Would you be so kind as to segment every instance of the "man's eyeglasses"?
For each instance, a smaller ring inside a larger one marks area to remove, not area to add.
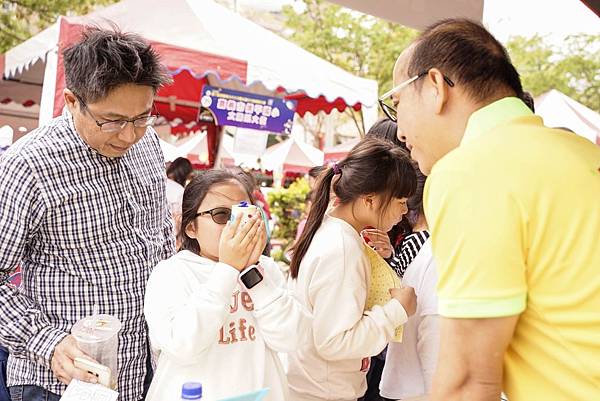
[[[107,133],[113,133],[118,132],[124,129],[127,124],[131,122],[135,128],[146,128],[153,125],[156,121],[158,117],[157,115],[153,114],[147,116],[139,117],[132,119],[126,119],[102,122],[98,121],[87,106],[86,103],[77,96],[76,96],[81,105],[93,119],[102,132]]]
[[[206,215],[210,215],[212,219],[216,224],[223,225],[229,221],[231,217],[232,211],[230,208],[222,207],[217,207],[206,211],[197,213],[194,217],[198,217]]]
[[[418,74],[399,84],[381,96],[378,100],[380,106],[387,118],[394,122],[397,122],[397,111],[395,106],[385,103],[385,101],[391,100],[391,96],[395,93],[428,74],[429,69]],[[454,82],[444,75],[444,81],[451,87],[455,86]]]

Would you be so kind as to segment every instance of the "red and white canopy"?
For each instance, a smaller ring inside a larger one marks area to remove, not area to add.
[[[250,86],[252,91],[271,93],[298,101],[298,113],[341,110],[347,107],[376,109],[377,97],[377,82],[355,76],[246,19],[211,0],[125,0],[82,17],[62,17],[52,26],[6,53],[0,63],[6,79],[13,78],[31,83],[28,89],[8,90],[9,81],[0,81],[0,90],[4,96],[14,96],[13,100],[41,102],[41,114],[57,114],[62,106],[62,90],[65,86],[61,51],[79,38],[84,25],[91,24],[103,26],[115,24],[123,31],[139,33],[151,42],[173,74],[176,83],[159,92],[161,115],[176,117],[186,122],[195,120],[202,83],[209,83],[224,86]]]
[[[352,149],[360,142],[361,138],[356,138],[344,142],[338,145],[324,149],[324,157],[325,163],[334,162],[340,161],[345,158]]]

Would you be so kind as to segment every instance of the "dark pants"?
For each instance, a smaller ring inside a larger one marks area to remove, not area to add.
[[[18,386],[12,386],[9,388],[12,401],[59,401],[61,397],[58,395],[50,392],[41,387],[30,385],[22,385]]]
[[[383,401],[384,399],[380,396],[379,391],[379,386],[381,379],[383,369],[385,362],[384,352],[379,355],[371,358],[371,364],[369,370],[367,374],[367,381],[368,387],[366,392],[364,396],[357,401]]]
[[[10,401],[10,396],[8,390],[6,386],[6,381],[7,377],[6,370],[8,358],[8,353],[6,349],[0,347],[0,401]]]

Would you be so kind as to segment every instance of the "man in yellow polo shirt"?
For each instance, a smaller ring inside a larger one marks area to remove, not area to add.
[[[480,25],[464,20],[446,20],[428,28],[399,58],[394,69],[394,89],[382,98],[382,104],[390,95],[393,105],[382,105],[386,114],[397,121],[399,138],[404,140],[423,172],[430,175],[425,196],[426,213],[432,232],[432,245],[439,272],[439,311],[442,316],[440,357],[433,387],[432,399],[437,401],[466,400],[498,401],[503,391],[511,401],[600,401],[600,147],[570,132],[548,128],[521,100],[524,96],[519,77],[502,45]]]

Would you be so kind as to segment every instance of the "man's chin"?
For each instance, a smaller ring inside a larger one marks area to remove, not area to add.
[[[426,163],[421,161],[418,161],[419,169],[423,175],[424,174],[425,176],[429,176],[432,168],[432,166],[430,163]]]
[[[98,152],[106,157],[112,158],[121,157],[125,155],[129,150],[131,148],[121,148],[110,145],[108,145],[103,150]]]
[[[419,169],[424,175],[428,176],[431,170],[432,166],[431,164],[418,154],[416,153],[414,148],[412,148],[411,151],[410,155],[413,160],[417,162]]]

